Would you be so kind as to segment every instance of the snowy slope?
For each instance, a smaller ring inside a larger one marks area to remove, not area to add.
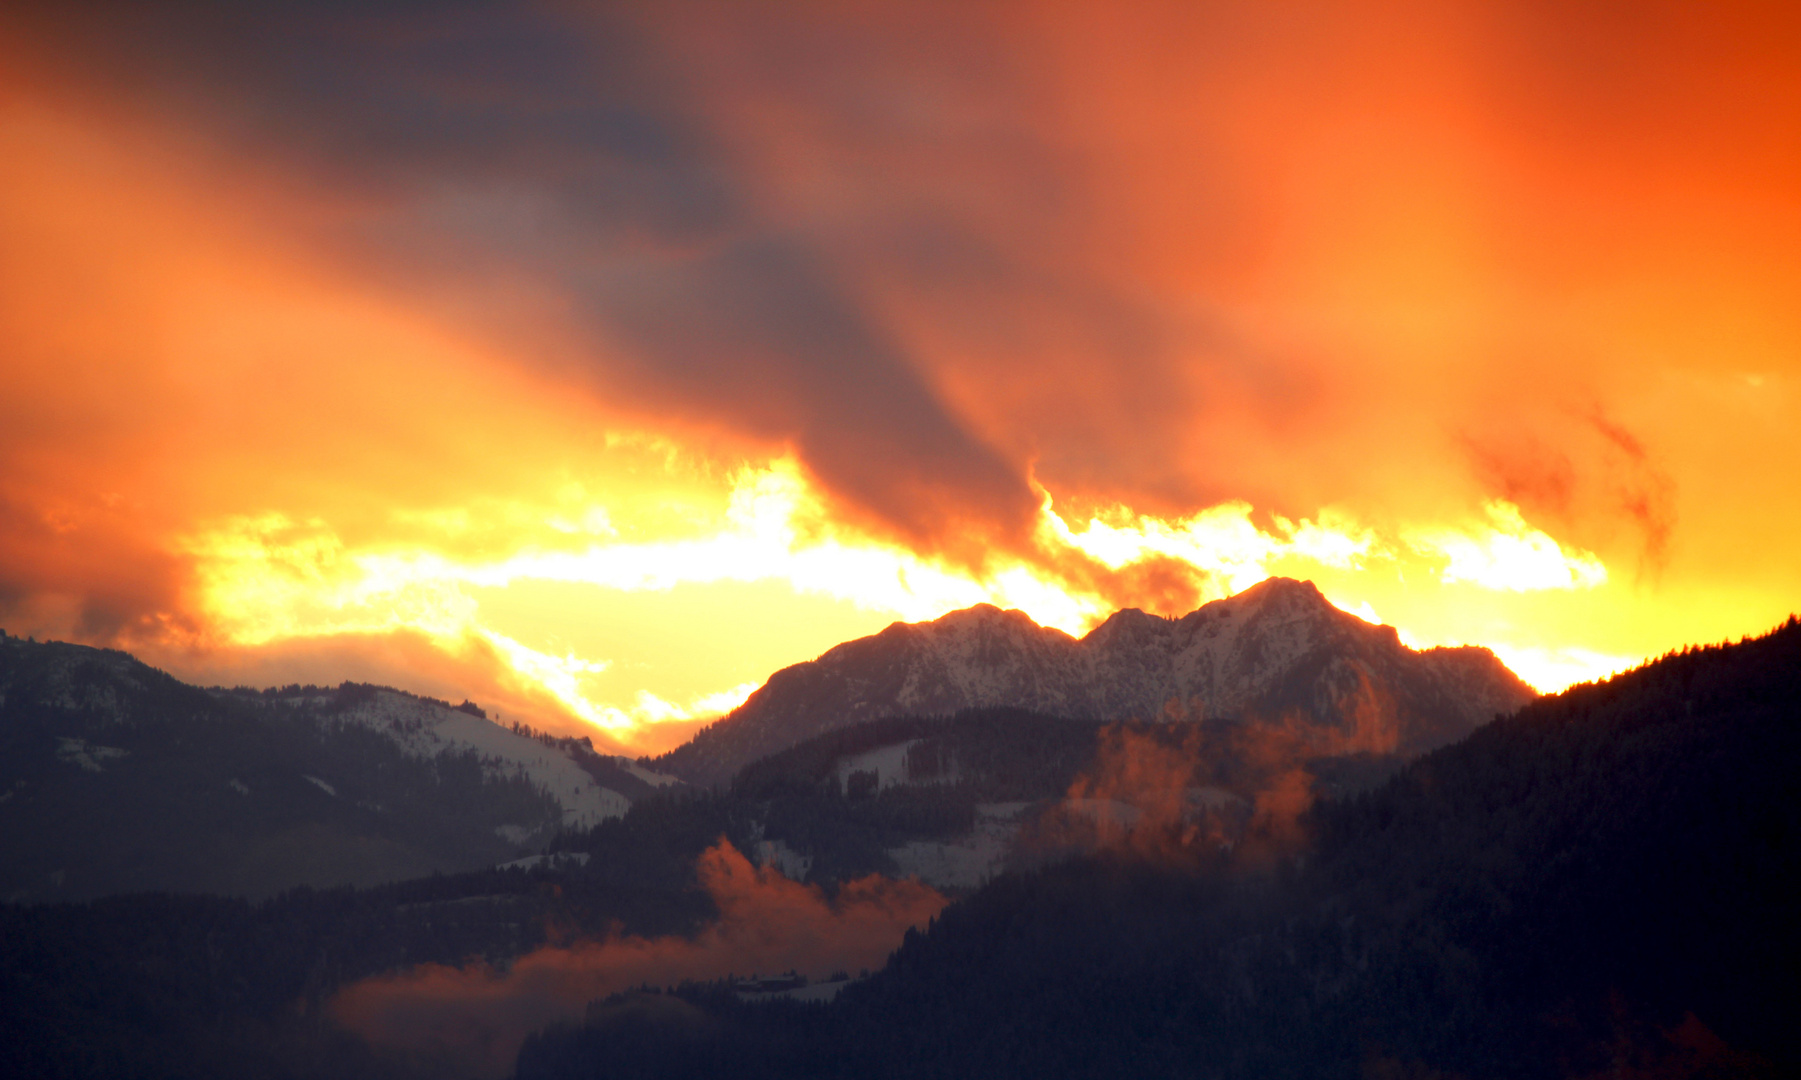
[[[900,874],[915,877],[935,888],[978,888],[1002,872],[1021,827],[1021,821],[1034,804],[1022,802],[978,804],[974,828],[965,835],[945,841],[912,841],[888,851]]]
[[[601,785],[567,753],[468,712],[389,690],[376,690],[365,699],[347,707],[332,707],[333,697],[320,697],[310,703],[316,719],[363,725],[387,735],[414,757],[432,757],[447,751],[475,750],[490,771],[502,774],[521,772],[550,793],[563,808],[565,828],[586,828],[609,818],[622,817],[631,804],[626,797]]]
[[[1454,740],[1501,712],[1510,712],[1535,695],[1485,648],[1408,650],[1391,627],[1371,625],[1332,606],[1311,583],[1274,578],[1173,620],[1130,609],[1120,611],[1081,640],[1036,624],[1022,613],[980,604],[923,624],[893,624],[877,635],[841,644],[818,658],[780,671],[733,713],[663,759],[661,767],[698,783],[721,783],[746,763],[825,731],[881,716],[950,714],[971,707],[1009,706],[1073,718],[1163,720],[1252,717],[1292,721],[1319,735],[1323,749],[1415,753]]]
[[[660,789],[682,783],[678,777],[644,768],[628,757],[616,756],[612,760],[628,773],[655,789]]]

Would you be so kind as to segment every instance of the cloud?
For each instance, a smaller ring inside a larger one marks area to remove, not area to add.
[[[127,508],[106,505],[106,501],[54,496],[40,499],[0,481],[0,616],[15,614],[34,626],[50,625],[89,639],[112,640],[193,631],[193,621],[183,618],[176,600],[187,570],[180,560],[144,541],[140,519]]]
[[[0,412],[6,539],[0,611],[11,626],[98,642],[278,651],[247,623],[317,635],[427,632],[442,600],[493,568],[580,562],[534,582],[619,581],[741,583],[752,569],[814,598],[822,580],[860,577],[870,622],[994,599],[1076,630],[1113,605],[1176,612],[1278,568],[1381,611],[1429,643],[1475,640],[1562,657],[1642,655],[1780,619],[1801,587],[1789,549],[1801,505],[1761,478],[1801,474],[1794,393],[1801,217],[1782,143],[1801,97],[1793,33],[1753,5],[1647,18],[1550,4],[1341,4],[1296,19],[1259,5],[714,5],[451,6],[424,17],[414,5],[58,5],[0,15]],[[345,569],[413,574],[359,624],[315,601],[213,606],[219,570],[242,571],[247,601],[268,567],[196,544],[272,515],[337,538]],[[780,469],[808,496],[787,548],[741,544],[727,506],[742,471]],[[642,689],[682,708],[833,643],[823,636],[706,685],[642,686],[585,701],[629,712]],[[492,624],[493,585],[469,621],[555,661],[540,670],[565,683],[613,657]],[[1587,588],[1498,589],[1501,535],[1537,552]],[[1418,535],[1469,539],[1462,563],[1407,547]],[[650,563],[671,554],[743,564],[666,574]],[[803,619],[780,606],[736,617],[764,627]],[[1520,528],[1485,516],[1496,498],[1518,509]]]
[[[425,26],[396,9],[293,8],[229,14],[203,5],[143,26],[128,20],[100,37],[99,57],[125,60],[108,76],[170,109],[204,100],[218,138],[281,162],[291,179],[346,208],[315,234],[353,272],[526,354],[620,408],[723,426],[770,445],[789,444],[842,509],[924,548],[958,541],[971,527],[1005,544],[1023,541],[1037,503],[1020,465],[984,443],[941,401],[921,363],[885,326],[826,244],[763,207],[756,170],[736,157],[716,117],[704,115],[657,35],[629,9],[573,14],[461,10]],[[496,280],[529,295],[529,319],[492,298]]]
[[[1448,449],[1457,429],[1555,393],[1618,396],[1613,359],[1571,363],[1556,342],[1528,379],[1511,378],[1544,320],[1536,293],[1505,319],[1483,305],[1526,288],[1484,223],[1524,230],[1533,257],[1568,256],[1540,203],[1558,182],[1536,149],[1498,145],[1486,127],[1521,107],[1517,87],[1478,85],[1497,55],[1561,71],[1548,52],[1520,56],[1522,25],[1550,39],[1563,29],[1547,11],[1486,25],[1482,6],[1429,19],[1330,5],[1309,25],[1273,27],[1262,16],[1145,5],[1128,12],[1021,13],[1001,7],[921,18],[903,5],[745,13],[711,5],[493,11],[471,6],[419,21],[405,4],[236,10],[202,4],[138,19],[119,13],[65,21],[59,38],[90,80],[150,102],[153,119],[196,125],[233,154],[262,159],[314,205],[289,226],[340,260],[340,270],[513,347],[510,361],[556,372],[613,405],[791,444],[831,499],[920,548],[959,543],[968,531],[1015,546],[1029,533],[1034,503],[1025,468],[1066,499],[1101,497],[1167,516],[1236,498],[1295,517],[1347,498],[1410,512],[1483,495]],[[1652,548],[1666,515],[1642,483],[1625,485],[1614,511],[1640,515]],[[1519,185],[1511,196],[1479,181],[1498,172]],[[1383,36],[1389,22],[1411,25],[1405,42]]]
[[[821,979],[835,971],[879,968],[910,926],[922,925],[944,907],[945,897],[915,881],[894,881],[874,876],[843,884],[830,898],[820,888],[790,881],[772,868],[756,869],[723,838],[696,861],[697,876],[719,910],[718,918],[691,937],[645,938],[626,936],[545,946],[512,962],[503,972],[478,962],[461,968],[427,965],[365,980],[341,990],[326,1006],[337,1022],[375,1043],[450,1062],[464,1062],[475,1075],[504,1076],[525,1036],[554,1022],[580,1017],[588,1003],[634,987],[796,971]]]
[[[1385,709],[1366,684],[1363,699],[1352,703],[1346,729],[1327,729],[1297,718],[1249,718],[1228,723],[1202,724],[1203,703],[1172,700],[1158,719],[1183,723],[1110,725],[1099,732],[1094,763],[1070,785],[1065,797],[1029,824],[1019,844],[1024,861],[1061,857],[1072,851],[1104,850],[1165,864],[1264,867],[1272,858],[1294,854],[1308,843],[1301,817],[1314,802],[1311,759],[1342,754],[1393,752],[1397,739],[1392,709]]]
[[[1469,581],[1490,589],[1519,591],[1590,588],[1603,584],[1607,578],[1606,568],[1593,554],[1576,550],[1565,551],[1551,536],[1526,524],[1518,508],[1500,499],[1487,504],[1488,527],[1474,536],[1461,530],[1419,529],[1410,531],[1405,541],[1418,552],[1446,560],[1439,576],[1446,582]]]
[[[1550,521],[1592,543],[1609,543],[1622,528],[1636,538],[1636,560],[1642,574],[1656,576],[1668,562],[1670,541],[1677,522],[1677,490],[1666,464],[1653,455],[1642,439],[1591,402],[1583,408],[1532,408],[1509,415],[1504,424],[1490,423],[1464,435],[1463,447],[1479,479],[1500,499]]]

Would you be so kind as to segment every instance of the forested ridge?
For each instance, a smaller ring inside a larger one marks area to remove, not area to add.
[[[451,748],[430,756],[413,755],[386,734],[336,716],[387,689],[346,682],[337,688],[207,689],[187,685],[120,652],[0,637],[0,898],[23,900],[87,899],[121,892],[165,891],[266,897],[298,883],[373,883],[492,864],[518,855],[518,848],[497,835],[496,828],[540,829],[547,840],[563,817],[558,802],[527,776],[498,769],[469,748]],[[480,715],[467,703],[454,708]]]

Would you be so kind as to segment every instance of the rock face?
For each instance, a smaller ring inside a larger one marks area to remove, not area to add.
[[[1509,713],[1537,695],[1485,648],[1469,647],[1415,651],[1401,644],[1393,627],[1371,625],[1332,606],[1310,582],[1275,577],[1175,620],[1123,609],[1080,640],[1036,624],[1023,613],[980,604],[922,624],[895,623],[878,634],[839,645],[817,659],[780,670],[737,709],[658,762],[660,767],[701,785],[724,782],[745,764],[827,730],[883,716],[948,714],[970,707],[1011,706],[1074,718],[1117,720],[1255,719],[1294,725],[1326,753],[1370,752],[1416,754],[1458,739],[1498,713]]]

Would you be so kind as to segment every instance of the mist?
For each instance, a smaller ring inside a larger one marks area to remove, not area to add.
[[[589,1003],[645,984],[659,988],[687,982],[796,971],[812,978],[881,967],[909,927],[922,926],[948,902],[939,892],[914,880],[896,881],[874,875],[840,884],[831,896],[819,887],[791,881],[772,868],[756,868],[723,838],[695,861],[698,880],[718,908],[718,917],[692,936],[647,938],[619,934],[547,945],[497,968],[478,961],[458,968],[431,964],[358,982],[336,993],[326,1007],[337,1022],[375,1044],[485,1076],[506,1075],[525,1036],[558,1021],[580,1019]]]

